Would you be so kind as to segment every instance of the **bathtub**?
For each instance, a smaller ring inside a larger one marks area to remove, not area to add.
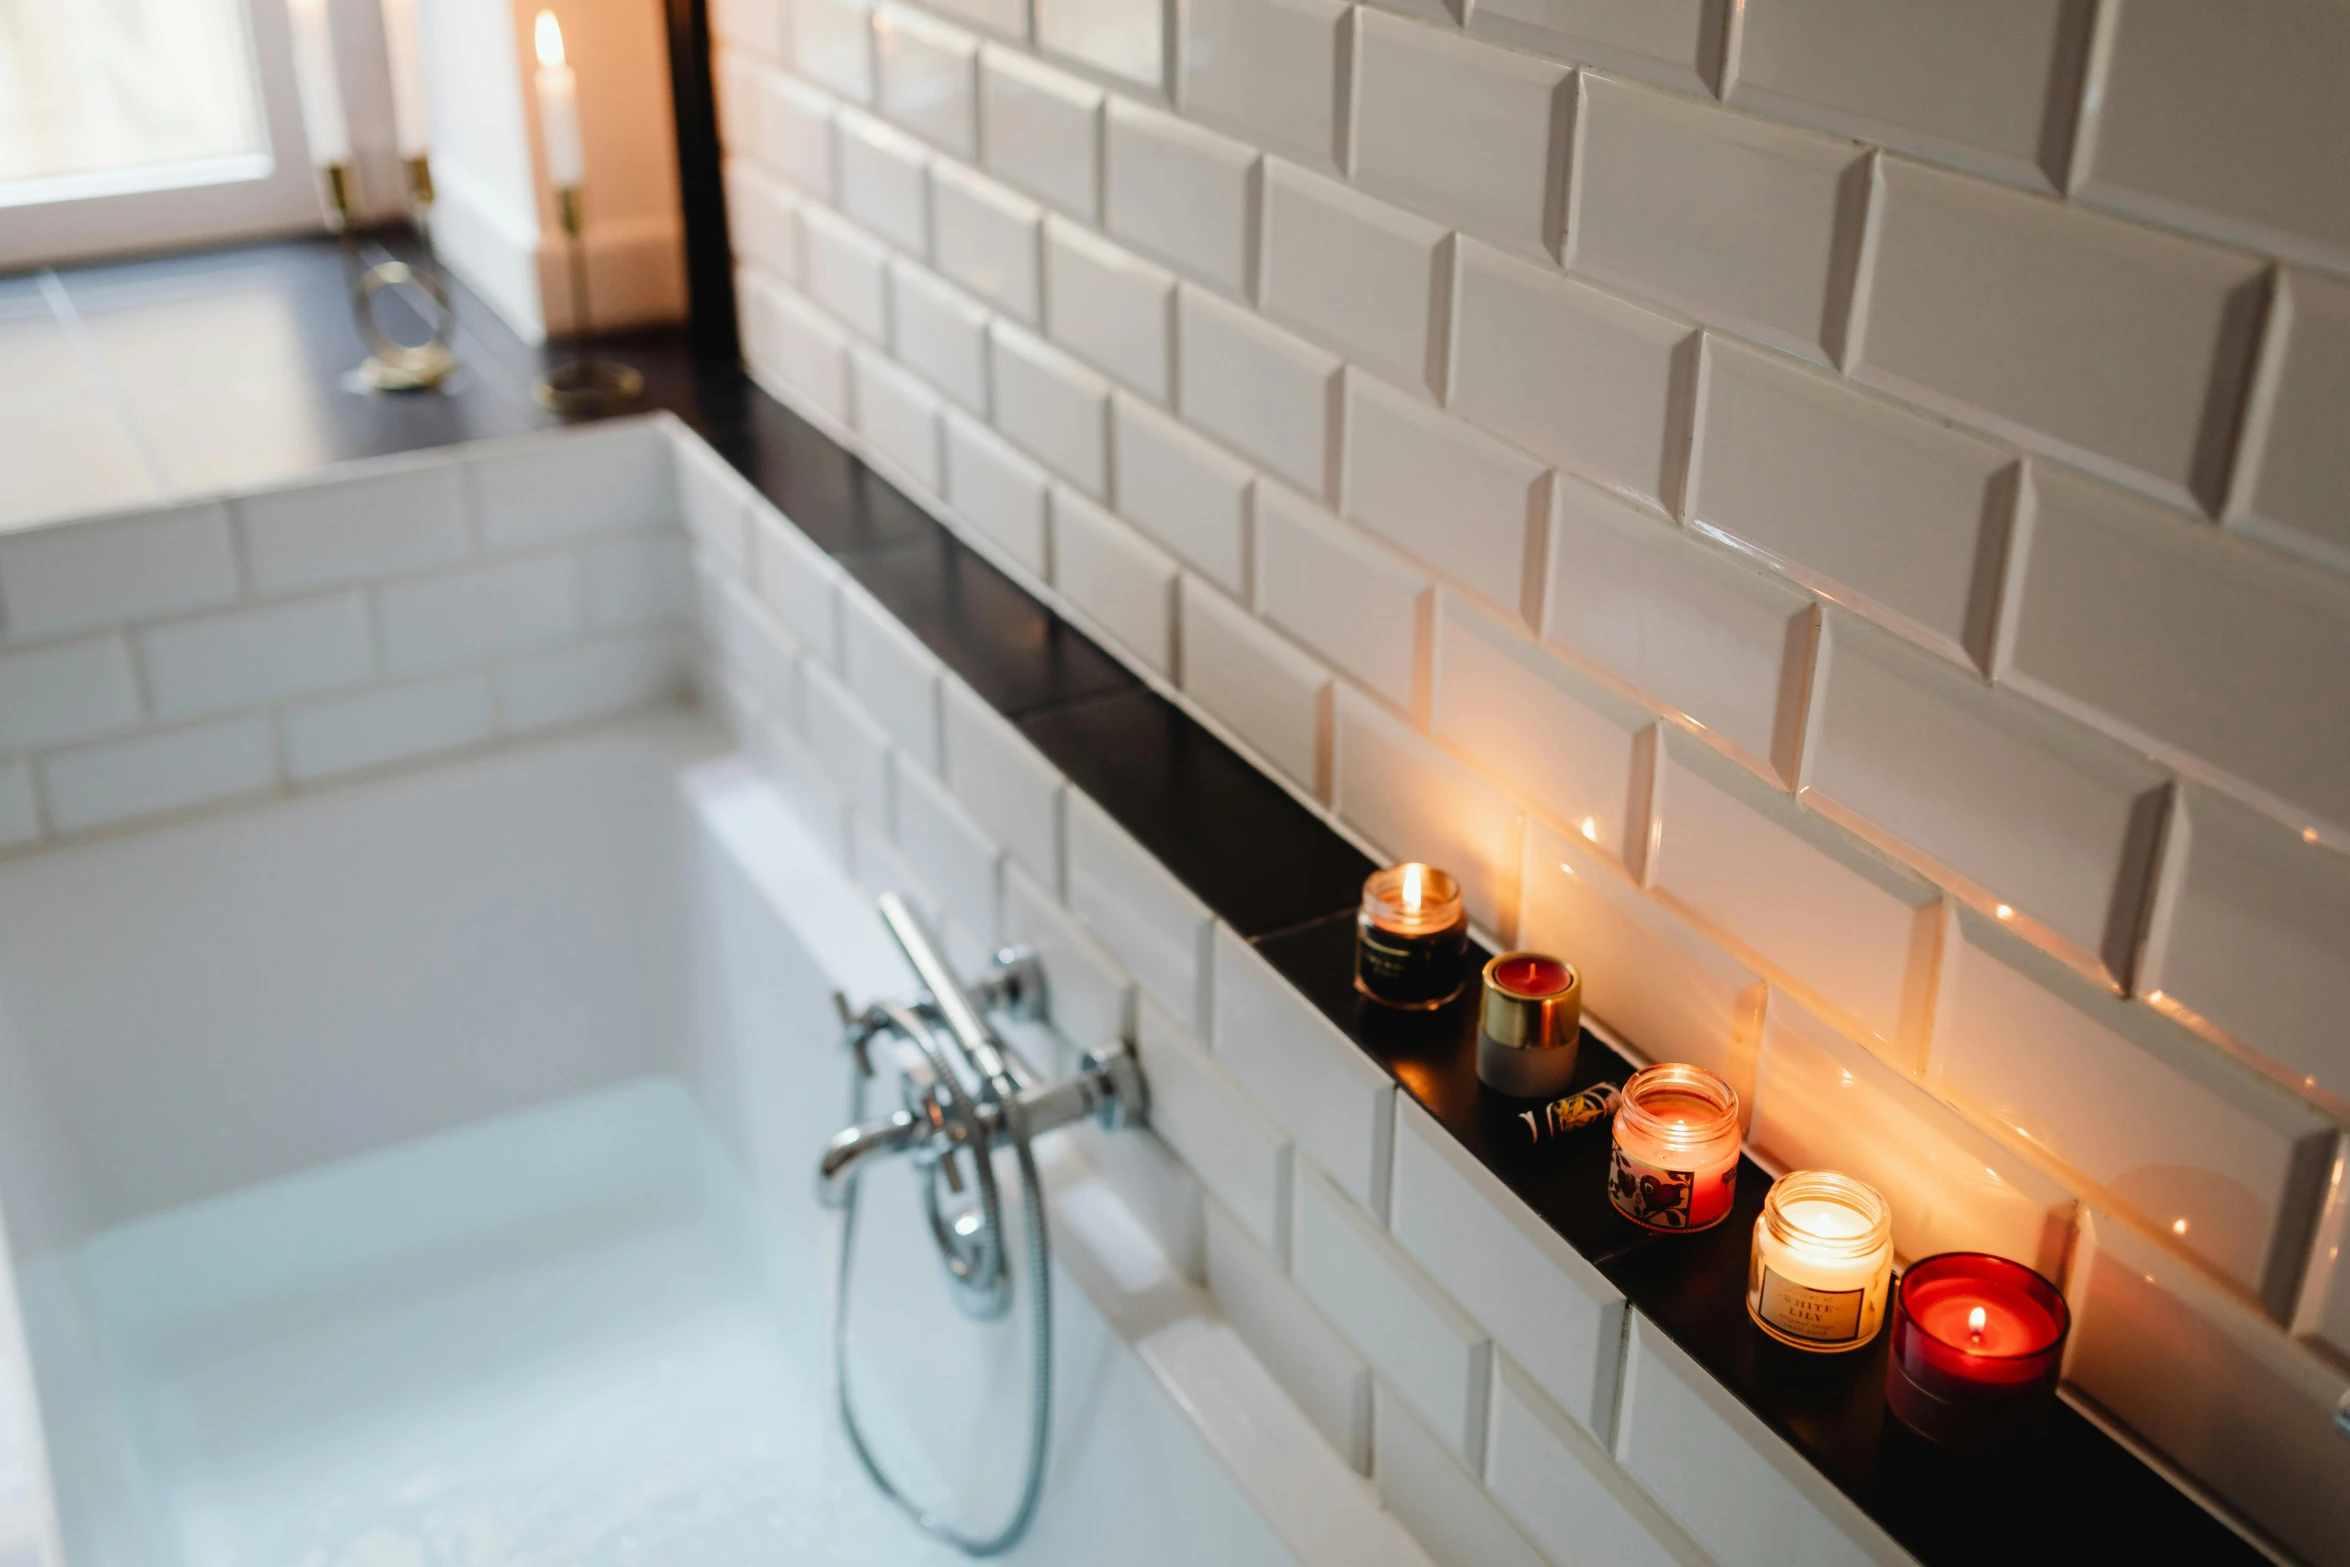
[[[781,797],[694,715],[671,710],[487,755],[82,843],[0,864],[0,1193],[12,1287],[1,1310],[15,1422],[0,1422],[0,1563],[478,1567],[532,1563],[915,1563],[953,1559],[878,1496],[840,1439],[829,1337],[841,1221],[814,1201],[813,1160],[848,1115],[849,1072],[832,999],[905,995],[911,980],[870,906]],[[1035,1563],[1425,1562],[1196,1288],[1198,1194],[1148,1132],[1055,1134],[1045,1159],[1054,1246],[1054,1450],[1039,1524],[1010,1559]],[[1026,1290],[1007,1320],[975,1322],[954,1310],[902,1168],[865,1177],[848,1361],[875,1444],[915,1490],[977,1526],[998,1516],[1016,1487],[1029,1374]],[[1083,1045],[1035,1025],[1015,1041],[1034,1058],[1065,1062]]]

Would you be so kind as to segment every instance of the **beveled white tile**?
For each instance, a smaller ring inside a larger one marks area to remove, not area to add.
[[[965,22],[1014,39],[1026,39],[1030,31],[1030,0],[927,0],[931,8],[948,13]]]
[[[1647,1319],[1634,1312],[1628,1346],[1623,1407],[1613,1449],[1625,1470],[1720,1567],[1772,1567],[1800,1561],[1810,1567],[1899,1567],[1913,1560],[1806,1461]]]
[[[83,739],[136,726],[141,720],[141,702],[129,650],[121,636],[110,635],[42,645],[0,656],[0,752]],[[182,712],[240,704],[237,700],[218,701],[222,685],[207,668],[195,671],[188,690],[204,698]],[[297,656],[310,650],[307,619],[273,644],[271,651]],[[298,665],[280,677],[299,687],[306,676]],[[241,666],[232,672],[249,680],[256,671]],[[364,627],[361,623],[359,648],[365,660]],[[328,680],[337,679],[330,659]]]
[[[0,494],[0,527],[154,503],[164,498],[165,488],[134,432],[135,411],[127,417],[108,396],[91,392],[46,398],[16,406],[0,429],[0,464],[10,475],[9,487]],[[316,461],[303,442],[288,442],[295,452],[282,454],[273,446],[259,470],[274,473]],[[183,485],[202,484],[222,465],[199,457],[193,471],[172,474]],[[209,429],[197,438],[208,447],[219,438]],[[196,420],[183,414],[183,423],[194,427]]]
[[[1235,598],[1245,593],[1248,576],[1248,518],[1251,471],[1174,420],[1123,394],[1115,398],[1112,417],[1115,499],[1119,513]]]
[[[2024,546],[2022,606],[2010,613],[2010,652],[2002,678],[2066,712],[2167,754],[2189,756],[2339,826],[2350,826],[2350,725],[2277,721],[2279,693],[2290,691],[2296,708],[2308,714],[2350,712],[2350,586],[2257,545],[2057,469],[2035,466],[2036,509]]]
[[[51,754],[37,764],[53,830],[71,833],[263,791],[276,779],[270,730],[266,716],[250,715],[184,728],[151,732]]]
[[[1174,666],[1175,602],[1180,569],[1176,561],[1124,522],[1065,488],[1053,497],[1053,584],[1077,607],[1150,668],[1171,675]]]
[[[710,28],[713,38],[729,45],[740,46],[770,58],[782,56],[789,49],[786,8],[776,0],[718,0],[710,8]]]
[[[1337,479],[1335,457],[1341,361],[1264,322],[1252,312],[1186,285],[1178,293],[1178,356],[1182,369],[1178,408],[1186,420],[1309,492],[1326,497],[1335,493]]]
[[[0,849],[11,849],[31,843],[41,836],[42,830],[33,790],[33,770],[30,763],[23,761],[0,763]]]
[[[1166,404],[1173,395],[1172,349],[1175,281],[1172,275],[1139,260],[1057,216],[1047,220],[1045,238],[1045,320],[1052,340],[1159,404]]]
[[[2224,1057],[2144,1004],[2112,996],[1964,910],[1944,960],[1943,996],[1927,1071],[1937,1091],[1969,1105],[2074,1170],[2155,1234],[2285,1316],[2332,1147],[2332,1129],[2317,1113]]]
[[[1547,471],[1539,462],[1357,370],[1346,376],[1346,421],[1342,490],[1345,514],[1506,611],[1517,611],[1538,624],[1541,548],[1551,502]]]
[[[1395,1239],[1508,1354],[1520,1361],[1543,1391],[1592,1431],[1604,1433],[1612,1426],[1624,1298],[1598,1271],[1414,1101],[1399,1098],[1389,1225]]]
[[[1059,1035],[1082,1048],[1131,1035],[1135,986],[1113,957],[1087,933],[1050,892],[1040,886],[1019,865],[1008,863],[1005,867],[1004,935],[1008,943],[1028,946],[1037,953],[1047,975],[1049,1017]]]
[[[2350,1040],[2340,1023],[2350,1002],[2350,854],[2284,826],[2213,790],[2184,785],[2168,831],[2170,876],[2136,981],[2138,994],[2159,996],[2305,1080],[2304,1085],[2350,1101]]]
[[[1580,971],[1588,1013],[1650,1061],[1683,1061],[1706,1067],[1730,1083],[1749,1107],[1766,998],[1763,980],[1671,910],[1644,894],[1613,867],[1540,821],[1530,822],[1519,943],[1565,956]]]
[[[1101,123],[1104,94],[1084,82],[996,45],[987,45],[981,52],[981,124],[985,166],[989,172],[1049,203],[1090,222],[1098,216]]]
[[[989,326],[991,374],[997,428],[1067,480],[1093,497],[1107,495],[1110,384],[1061,352],[1000,319]]]
[[[2062,182],[2079,71],[2089,46],[2087,8],[2066,0],[2007,0],[1995,13],[1964,4],[1879,7],[1857,0],[1785,0],[1744,12],[1735,80],[1728,101],[1778,119],[1812,125],[2045,191]]]
[[[1253,264],[1257,152],[1252,148],[1121,97],[1111,99],[1105,129],[1105,224],[1118,239],[1236,297],[1247,293]]]
[[[841,572],[823,552],[769,506],[754,508],[752,530],[755,562],[752,577],[762,600],[786,628],[825,665],[837,667],[839,660],[839,609],[836,592]]]
[[[987,410],[986,311],[979,304],[923,269],[899,257],[890,266],[890,343],[897,358],[963,407],[984,418]]]
[[[802,226],[807,294],[845,324],[874,343],[884,342],[887,334],[886,267],[890,254],[887,247],[826,209],[809,206],[803,213]]]
[[[1695,375],[1696,329],[1684,320],[1645,308],[1593,286],[1465,239],[1457,242],[1448,403],[1456,412],[1620,494],[1660,510],[1670,508],[1687,455],[1689,386]]]
[[[0,631],[13,638],[44,636],[223,602],[237,593],[237,567],[226,508],[220,502],[204,502],[116,518],[87,520],[0,537]]]
[[[670,629],[659,629],[569,645],[508,663],[496,671],[497,703],[505,730],[522,734],[605,718],[632,709],[673,702],[687,691],[692,658],[685,640]]]
[[[724,174],[730,236],[738,262],[749,262],[775,277],[797,283],[801,272],[798,220],[799,196],[791,187],[744,160],[729,159]]]
[[[799,71],[835,92],[863,103],[871,98],[873,87],[873,42],[872,13],[869,0],[793,0],[789,8],[792,51]]]
[[[804,659],[800,665],[802,732],[819,765],[850,806],[886,826],[890,807],[890,735],[866,711],[859,700],[826,669]]]
[[[385,669],[395,673],[440,669],[540,646],[578,631],[583,618],[581,573],[575,556],[567,553],[527,557],[380,589],[375,597],[375,616]],[[366,668],[364,653],[349,654],[355,667]],[[347,618],[356,623],[355,608]]]
[[[1578,133],[1583,146],[1569,220],[1571,269],[1803,357],[1825,362],[1838,353],[1860,213],[1867,150],[1857,144],[1770,125],[1705,105],[1597,77],[1585,77]]]
[[[2115,19],[2076,195],[2173,225],[2198,229],[2339,271],[2350,258],[2350,178],[2318,149],[2338,144],[2350,125],[2331,65],[2350,50],[2350,21],[2336,7],[2313,0],[2265,0],[2217,13],[2177,0],[2152,0]],[[2198,104],[2197,129],[2182,124],[2174,109],[2188,94]]]
[[[280,714],[279,724],[286,769],[292,779],[306,782],[484,743],[495,733],[496,715],[489,678],[476,672],[294,706]]]
[[[937,891],[955,918],[978,940],[993,946],[999,929],[999,849],[957,803],[945,784],[918,768],[899,767],[893,770],[895,837],[900,848]]]
[[[1568,135],[1573,105],[1572,72],[1564,67],[1366,9],[1358,14],[1352,175],[1362,187],[1419,212],[1522,253],[1554,258],[1563,232]]]
[[[1563,476],[1557,478],[1543,632],[1545,642],[1588,661],[1659,704],[1693,719],[1715,740],[1786,783],[1794,780],[1812,611],[1809,597],[1592,487]]]
[[[1687,514],[1694,523],[1755,553],[1792,576],[1960,660],[1987,666],[1992,616],[2014,494],[2014,460],[2006,450],[1852,390],[1847,383],[1793,366],[1716,336],[1707,343],[1701,446],[1693,459]]]
[[[1521,633],[1449,594],[1440,594],[1436,606],[1432,732],[1552,817],[1580,832],[1586,842],[1621,862],[1631,863],[1646,825],[1647,768],[1641,736],[1654,722],[1648,713],[1576,674]]]
[[[1887,158],[1875,222],[1876,259],[1854,375],[2027,445],[2086,466],[2179,505],[2217,508],[2223,496],[2228,444],[2248,371],[2265,264],[2256,258],[1948,173]]]
[[[1042,209],[977,174],[944,162],[933,167],[931,182],[934,261],[940,270],[983,299],[1031,325],[1039,319]]]
[[[1147,995],[1137,1009],[1137,1049],[1150,1083],[1150,1125],[1257,1242],[1276,1257],[1286,1253],[1290,1145],[1286,1135],[1211,1058],[1204,1044]]]
[[[893,892],[906,902],[946,948],[949,961],[960,968],[959,950],[965,943],[965,934],[923,868],[917,867],[887,836],[887,828],[867,814],[852,813],[849,823],[850,862],[856,883],[869,898]]]
[[[758,56],[744,47],[714,50],[713,87],[715,116],[723,148],[738,155],[755,147],[758,139],[759,99],[762,80],[773,75]],[[783,44],[788,53],[788,37]]]
[[[1294,1171],[1290,1271],[1301,1289],[1432,1428],[1440,1443],[1473,1470],[1481,1470],[1491,1347],[1484,1335],[1412,1260],[1398,1250],[1373,1220],[1311,1164],[1299,1164]]]
[[[797,727],[799,720],[798,645],[740,584],[728,583],[720,591],[720,623],[715,629],[717,645],[725,661],[729,681],[747,691],[769,718]]]
[[[940,768],[939,662],[912,632],[862,590],[844,583],[840,598],[842,609],[842,677],[848,689],[913,761],[935,773]]]
[[[777,372],[826,416],[844,426],[849,422],[850,337],[829,317],[794,295],[781,295],[775,308]]]
[[[2350,1240],[2350,1143],[2339,1144],[2328,1184],[2327,1199],[2317,1225],[2309,1262],[2291,1327],[2295,1337],[2332,1358],[2338,1366],[2350,1366],[2350,1262],[2345,1262],[2346,1240]]]
[[[1066,902],[1078,922],[1180,1023],[1196,1031],[1206,1028],[1205,999],[1209,931],[1213,920],[1210,910],[1087,796],[1071,790],[1063,800]]]
[[[1187,577],[1181,591],[1181,689],[1316,799],[1327,799],[1329,787],[1325,731],[1332,684],[1329,672],[1201,580]]]
[[[2350,1445],[2340,1434],[2337,1411],[2350,1390],[2350,1377],[2279,1335],[2268,1322],[2119,1221],[2099,1215],[2070,1275],[2074,1324],[2067,1357],[2067,1376],[2114,1416],[2287,1547],[2314,1561],[2339,1561],[2341,1541],[2350,1538]]]
[[[1456,1454],[1447,1451],[1444,1438],[1419,1419],[1393,1384],[1383,1378],[1375,1379],[1373,1479],[1382,1503],[1443,1567],[1543,1567],[1543,1558],[1510,1523]]]
[[[468,524],[459,466],[448,461],[435,461],[353,478],[333,477],[243,496],[236,502],[249,587],[261,593],[283,592],[417,570],[459,558],[468,549]]]
[[[803,191],[828,201],[835,194],[835,101],[820,90],[780,73],[762,73],[759,82],[758,153],[764,165]]]
[[[1439,382],[1442,333],[1438,316],[1446,231],[1440,226],[1279,160],[1269,158],[1263,168],[1263,255],[1257,291],[1264,313],[1393,378],[1433,393]]]
[[[1468,30],[1520,48],[1618,71],[1690,92],[1709,93],[1716,78],[1728,8],[1721,0],[1478,0],[1469,7]]]
[[[959,513],[1041,579],[1049,570],[1047,497],[1051,480],[1046,471],[986,428],[959,415],[950,415],[947,423],[946,494]]]
[[[1837,1169],[1866,1182],[1884,1195],[1892,1211],[1895,1251],[1905,1262],[1951,1250],[1987,1251],[2019,1261],[2050,1277],[2060,1277],[2071,1238],[2074,1197],[2061,1183],[1978,1129],[1908,1076],[1846,1038],[1783,992],[1769,998],[1762,1040],[1749,1142],[1784,1169]]]
[[[1048,889],[1061,885],[1060,821],[1062,782],[1057,772],[1009,723],[959,681],[950,677],[943,682],[944,774],[957,799],[978,824]]]
[[[1822,641],[1827,673],[1815,704],[1805,800],[1856,830],[1964,884],[1978,907],[2007,909],[2011,918],[2118,980],[2130,970],[2168,777],[2137,752],[1950,667],[1842,614],[1833,614]]]
[[[1522,815],[1518,805],[1349,687],[1336,691],[1333,802],[1338,814],[1396,860],[1418,860],[1445,868],[1458,880],[1470,920],[1505,938],[1514,927],[1522,852]]]
[[[853,353],[856,425],[870,452],[890,464],[924,491],[935,495],[942,486],[942,403],[923,380],[862,346]]]
[[[1386,1211],[1392,1153],[1394,1086],[1386,1074],[1228,927],[1217,924],[1213,936],[1213,1023],[1210,1039],[1215,1058],[1351,1201],[1380,1216]]]
[[[923,257],[928,251],[927,153],[918,141],[855,109],[843,109],[838,117],[839,137],[840,205],[847,214],[904,250]]]
[[[2306,272],[2287,270],[2276,281],[2270,329],[2276,361],[2270,386],[2247,421],[2227,523],[2273,544],[2342,570],[2350,570],[2350,518],[2337,502],[2350,484],[2350,463],[2337,440],[2338,412],[2350,395],[2350,285]]]
[[[1625,1567],[1702,1567],[1703,1557],[1643,1492],[1623,1475],[1607,1452],[1562,1412],[1506,1354],[1496,1354],[1486,1484],[1498,1505],[1552,1561],[1575,1561],[1586,1557]]]
[[[680,509],[688,536],[730,571],[742,571],[749,561],[748,512],[753,492],[736,471],[710,448],[697,440],[679,453],[676,465]]]
[[[1186,115],[1325,173],[1340,173],[1343,119],[1351,61],[1346,35],[1347,7],[1332,0],[1196,0],[1182,9],[1181,99]]]
[[[345,592],[149,627],[136,637],[148,698],[158,719],[184,718],[328,690],[367,679],[376,664],[362,595]],[[388,600],[384,630],[387,654],[410,667],[456,662],[519,645],[487,632],[467,604],[431,597],[459,612],[424,625],[403,615],[406,607],[425,602],[404,596]],[[572,563],[558,556],[551,577],[542,570],[518,577],[510,568],[477,585],[502,607],[511,602],[533,625],[527,642],[572,629]],[[46,653],[50,661],[89,644],[71,644],[20,654],[8,661],[0,681],[15,697],[26,697],[15,668]],[[106,669],[122,682],[117,721],[136,710],[118,648],[109,641]],[[5,703],[27,717],[38,716],[46,704],[36,700]],[[560,606],[540,604],[541,588],[561,598]],[[85,699],[76,708],[97,717],[105,712]],[[511,583],[523,596],[510,602],[500,590]],[[541,608],[561,614],[558,620],[539,624]],[[427,645],[445,633],[450,647]]]
[[[874,21],[877,62],[877,108],[886,117],[919,136],[969,162],[977,156],[977,39],[909,7],[885,3],[876,9]]]
[[[465,468],[484,542],[492,548],[509,548],[609,529],[660,527],[679,520],[680,503],[668,432],[649,422],[633,421],[495,447],[468,458]]]
[[[1170,9],[1158,0],[1035,0],[1036,42],[1041,49],[1154,94],[1167,90]]]
[[[1311,504],[1273,485],[1260,482],[1254,495],[1257,605],[1265,619],[1338,667],[1391,705],[1409,711],[1416,706],[1432,596],[1430,582],[1380,547]]]
[[[1211,1198],[1205,1205],[1208,1286],[1233,1326],[1318,1431],[1357,1473],[1371,1468],[1372,1391],[1370,1369],[1285,1274],[1281,1262],[1267,1255],[1221,1204]]]
[[[1839,1023],[1905,1063],[1917,1060],[1927,1030],[1939,919],[1936,889],[1880,861],[1835,828],[1676,731],[1664,736],[1658,828],[1652,828],[1648,877],[1660,894],[1811,994]]]

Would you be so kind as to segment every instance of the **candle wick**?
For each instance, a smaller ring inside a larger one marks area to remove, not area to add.
[[[1971,1338],[1974,1344],[1980,1344],[1987,1321],[1987,1313],[1983,1307],[1977,1306],[1970,1311],[1968,1321]]]

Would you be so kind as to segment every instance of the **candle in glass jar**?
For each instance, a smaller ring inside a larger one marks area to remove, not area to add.
[[[584,159],[578,112],[576,72],[567,64],[560,26],[551,11],[541,10],[535,20],[534,41],[539,67],[534,81],[540,109],[542,136],[550,185],[558,191],[576,189],[584,182]]]
[[[1363,995],[1387,1005],[1416,1010],[1432,1009],[1452,999],[1462,988],[1467,972],[1468,933],[1465,910],[1458,881],[1443,871],[1416,861],[1375,871],[1365,882],[1358,919],[1356,987]]]
[[[1614,1118],[1609,1198],[1621,1215],[1646,1228],[1669,1231],[1701,1230],[1719,1223],[1731,1209],[1741,1143],[1738,1097],[1717,1075],[1693,1065],[1669,1063],[1652,1066],[1635,1074],[1624,1086],[1624,1102]]]
[[[1944,1253],[1913,1264],[1894,1293],[1892,1339],[1887,1386],[1888,1405],[1903,1422],[1930,1439],[1963,1452],[1988,1453],[2024,1446],[2037,1434],[2054,1399],[2070,1313],[2056,1285],[2025,1266],[1987,1253]]]
[[[1747,1301],[1750,1316],[1769,1336],[1803,1350],[1845,1352],[1871,1342],[1882,1325],[1891,1272],[1892,1250],[1889,1206],[1872,1187],[1835,1171],[1792,1172],[1773,1185],[1755,1226]]]

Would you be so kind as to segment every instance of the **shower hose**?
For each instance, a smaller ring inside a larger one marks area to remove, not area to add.
[[[851,1274],[859,1208],[859,1176],[853,1176],[843,1204],[833,1341],[839,1411],[851,1449],[875,1487],[925,1531],[975,1559],[1000,1556],[1018,1543],[1032,1524],[1040,1499],[1047,1459],[1052,1388],[1050,1247],[1044,1194],[1023,1119],[1005,1113],[997,1084],[983,1080],[982,1093],[999,1108],[998,1124],[1009,1128],[1022,1189],[1032,1301],[1033,1373],[1027,1464],[1017,1502],[1007,1521],[991,1534],[968,1533],[936,1510],[917,1501],[887,1474],[869,1446],[854,1412],[847,1347]],[[969,1095],[926,1021],[903,1008],[887,1007],[888,1026],[922,1053],[950,1101],[958,1124],[974,1129],[983,1126]],[[981,1217],[982,1252],[972,1271],[985,1279],[1002,1266],[1002,1210],[989,1146],[983,1135],[971,1145]],[[853,1062],[850,1074],[850,1125],[863,1123],[868,1073]],[[930,1192],[934,1230],[939,1222],[935,1206],[937,1171],[932,1167]]]

